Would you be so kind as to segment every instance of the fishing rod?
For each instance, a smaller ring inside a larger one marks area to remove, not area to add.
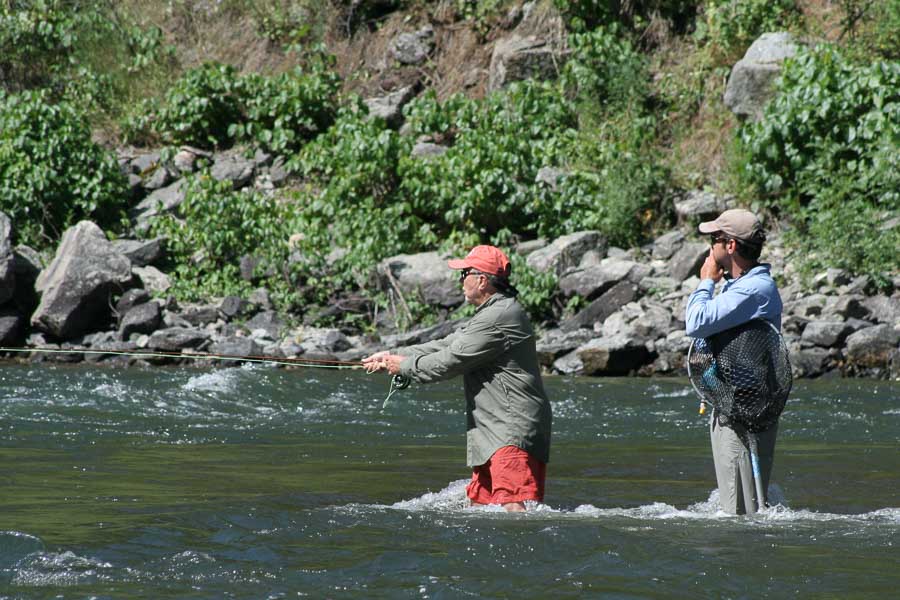
[[[125,356],[137,358],[168,358],[202,360],[211,360],[269,364],[305,368],[358,369],[364,368],[362,361],[344,361],[333,359],[291,358],[251,355],[240,355],[199,352],[137,351],[74,347],[70,348],[35,347],[24,348],[0,347],[0,353],[83,354]],[[381,408],[386,408],[389,400],[396,391],[406,389],[412,381],[401,375],[397,374],[392,376],[389,392]]]

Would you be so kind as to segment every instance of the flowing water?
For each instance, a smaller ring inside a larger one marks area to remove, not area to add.
[[[554,440],[545,501],[524,515],[466,506],[462,382],[409,387],[382,409],[388,378],[356,371],[284,370],[257,366],[214,370],[0,365],[0,598],[559,598],[894,597],[900,587],[900,383],[859,380],[799,381],[783,416],[770,495],[781,504],[757,517],[731,517],[717,511],[706,428],[686,379],[547,379],[554,406]]]

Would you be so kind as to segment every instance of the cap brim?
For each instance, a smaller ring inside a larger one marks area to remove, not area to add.
[[[701,222],[698,228],[701,233],[712,233],[722,230],[717,222],[718,221]]]
[[[465,259],[449,259],[448,264],[449,268],[456,270],[460,270],[471,267]]]

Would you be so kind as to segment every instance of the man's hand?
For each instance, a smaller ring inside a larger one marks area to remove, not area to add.
[[[712,249],[711,249],[700,270],[700,279],[710,279],[717,283],[720,281],[724,274],[724,270],[715,260]]]
[[[373,373],[381,370],[385,370],[394,375],[400,373],[400,365],[404,358],[402,355],[391,354],[387,351],[381,351],[361,360],[366,369],[367,373]]]

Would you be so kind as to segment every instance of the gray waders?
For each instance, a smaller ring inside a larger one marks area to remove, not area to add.
[[[766,497],[760,504],[757,500],[747,432],[741,426],[722,425],[714,410],[710,422],[710,434],[721,509],[726,512],[739,515],[756,513],[758,504],[765,506]],[[766,495],[774,460],[774,452],[778,427],[777,422],[768,429],[755,434],[757,441],[762,494]]]

